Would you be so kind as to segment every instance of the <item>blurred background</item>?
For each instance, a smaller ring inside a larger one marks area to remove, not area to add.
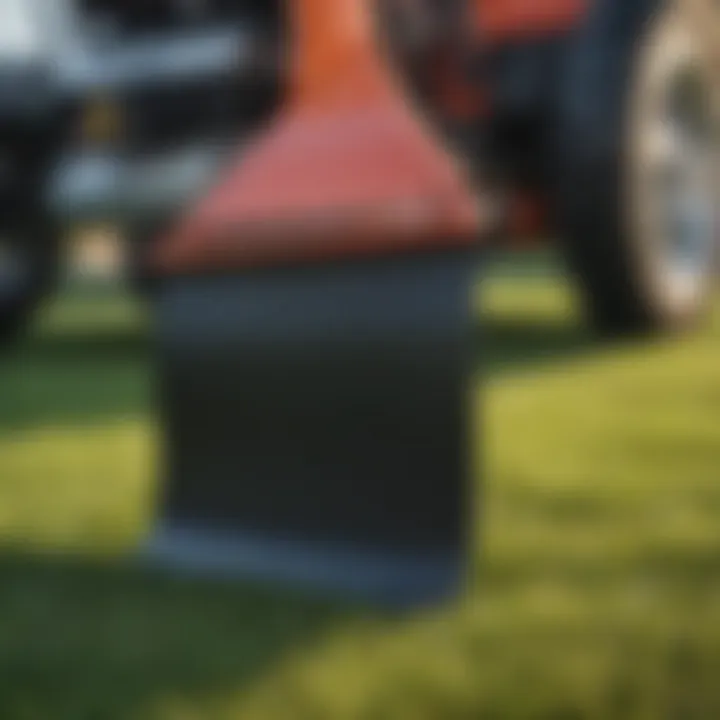
[[[389,126],[421,109],[437,134],[428,151],[444,179],[451,148],[470,168],[457,197],[474,196],[488,213],[478,235],[484,248],[472,294],[470,405],[473,419],[473,567],[461,597],[427,610],[402,614],[245,583],[183,578],[142,568],[134,557],[155,523],[161,474],[152,273],[144,255],[159,232],[204,193],[225,162],[242,164],[228,147],[267,148],[262,134],[276,114],[296,131],[282,101],[289,45],[283,32],[300,28],[293,87],[304,110],[319,98],[358,102],[334,68],[356,72],[357,88],[385,88],[386,77],[373,77],[361,0],[295,0],[296,26],[279,24],[280,3],[218,2],[212,14],[199,3],[57,3],[31,20],[32,1],[0,3],[0,201],[0,701],[0,720],[283,718],[303,719],[602,718],[718,718],[720,713],[720,302],[716,284],[717,200],[716,64],[708,75],[718,14],[705,0],[671,3],[622,0],[558,1],[390,2],[380,25],[412,101],[369,108]],[[321,177],[330,144],[307,131],[322,162],[306,162],[301,179]],[[405,158],[399,141],[376,155]],[[280,161],[272,182],[286,181]]]

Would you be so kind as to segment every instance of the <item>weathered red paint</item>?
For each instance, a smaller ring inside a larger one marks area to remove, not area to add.
[[[296,37],[292,84],[287,106],[278,119],[250,151],[241,155],[213,191],[159,244],[158,261],[166,271],[207,269],[392,252],[404,249],[466,244],[476,240],[481,219],[475,197],[458,166],[412,112],[378,48],[371,7],[373,0],[295,0],[292,6]]]
[[[585,11],[590,0],[472,0],[472,8],[473,22],[481,38],[490,43],[531,36],[537,34],[542,35],[570,30],[579,21]]]
[[[548,225],[548,209],[546,199],[542,195],[527,191],[517,191],[511,201],[510,217],[508,219],[507,233],[512,240],[521,244],[527,244],[529,238],[539,238]]]

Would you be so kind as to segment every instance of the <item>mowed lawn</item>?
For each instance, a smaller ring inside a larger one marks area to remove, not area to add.
[[[616,348],[595,344],[583,329],[564,281],[552,267],[537,273],[510,265],[497,269],[477,297],[486,319],[478,323],[476,404],[479,495],[476,569],[466,595],[455,604],[406,618],[254,587],[184,580],[143,571],[131,558],[151,524],[156,489],[151,363],[140,309],[112,290],[70,292],[48,309],[38,330],[13,356],[0,361],[0,720],[142,718],[193,720],[219,718],[381,719],[464,718],[673,718],[720,718],[720,321],[695,336],[677,341]]]

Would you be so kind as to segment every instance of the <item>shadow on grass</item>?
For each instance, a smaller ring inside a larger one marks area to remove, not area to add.
[[[76,328],[64,333],[43,334],[30,338],[12,354],[8,355],[7,362],[30,362],[38,366],[55,364],[99,362],[114,365],[125,362],[146,362],[149,357],[149,334],[138,328],[123,328],[117,331],[98,331],[91,328]]]
[[[156,703],[182,697],[199,704],[213,694],[236,693],[270,667],[274,667],[288,655],[328,635],[336,626],[372,616],[370,612],[255,589],[160,576],[118,562],[24,555],[0,550],[0,716],[5,720],[33,717],[61,720],[134,717]]]
[[[574,322],[564,322],[546,319],[514,317],[510,318],[495,318],[489,315],[479,324],[475,340],[477,362],[491,378],[495,375],[523,367],[535,365],[578,355],[598,347],[598,341],[582,324]]]
[[[31,340],[0,360],[0,432],[14,432],[42,427],[54,427],[68,425],[89,425],[131,417],[146,417],[152,410],[152,377],[146,340],[141,333],[123,331],[115,335],[105,334],[94,336],[88,331],[44,336]]]

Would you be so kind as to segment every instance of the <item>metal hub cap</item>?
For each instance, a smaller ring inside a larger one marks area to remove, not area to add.
[[[713,166],[713,146],[708,99],[696,73],[680,73],[670,87],[666,117],[658,121],[665,124],[669,135],[666,155],[657,158],[658,164],[653,170],[657,173],[659,202],[663,227],[660,231],[660,241],[666,243],[665,252],[673,292],[685,296],[692,294],[706,274],[713,259],[713,250],[716,237],[716,211],[714,199]]]
[[[656,253],[665,285],[673,303],[682,305],[694,301],[702,291],[712,266],[719,229],[716,196],[717,145],[710,85],[704,73],[697,44],[684,26],[671,22],[661,26],[643,59],[637,89],[635,116],[632,127],[631,144],[635,149],[632,194],[641,225],[640,233],[646,242],[656,243]]]

